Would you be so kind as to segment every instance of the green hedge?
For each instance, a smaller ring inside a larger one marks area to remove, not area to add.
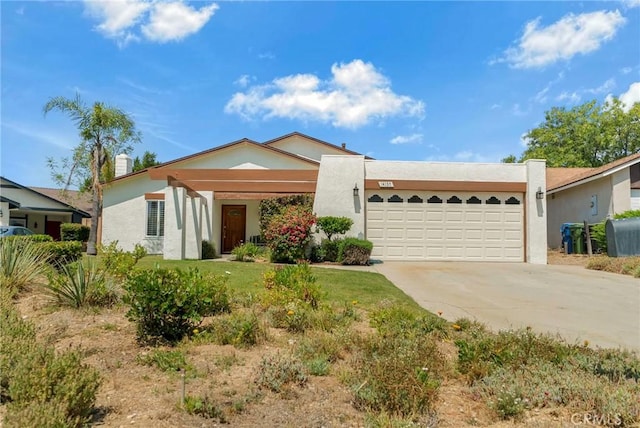
[[[82,243],[77,241],[68,241],[66,242],[44,242],[40,244],[50,256],[49,262],[55,267],[57,268],[81,259],[82,255]]]
[[[338,261],[345,265],[368,265],[373,245],[370,241],[356,238],[345,238],[341,243],[339,248]]]
[[[19,242],[25,241],[23,242],[51,242],[54,240],[51,236],[44,234],[36,234],[32,235],[10,236],[1,239],[6,240],[11,240]]]
[[[206,240],[203,240],[201,245],[202,249],[202,259],[215,259],[217,256],[214,244]]]
[[[78,223],[64,223],[60,225],[61,235],[61,241],[72,241],[87,242],[89,237],[90,229],[89,227]]]

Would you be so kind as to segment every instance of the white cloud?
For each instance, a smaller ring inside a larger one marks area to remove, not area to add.
[[[623,4],[628,8],[631,8],[640,7],[640,0],[623,0]]]
[[[585,91],[586,93],[597,94],[601,94],[609,92],[616,86],[615,79],[611,78],[604,82],[603,84],[596,88],[586,89]]]
[[[235,93],[225,107],[225,113],[239,114],[246,119],[260,117],[267,119],[272,117],[325,122],[330,122],[336,127],[357,128],[377,119],[401,115],[423,118],[424,112],[424,103],[405,95],[398,95],[392,91],[390,81],[376,69],[373,64],[357,59],[349,63],[334,64],[331,68],[332,77],[324,81],[312,74],[297,74],[274,79],[271,83],[249,87],[245,92]]]
[[[107,37],[117,39],[120,43],[125,44],[136,37],[128,30],[135,25],[142,19],[143,15],[152,5],[148,2],[137,0],[85,0],[86,11],[92,16],[102,21],[96,28],[100,32]]]
[[[155,3],[150,15],[149,22],[141,27],[143,33],[149,40],[163,43],[173,41],[179,41],[190,35],[199,31],[209,20],[220,6],[215,3],[202,7],[198,10],[185,4],[180,1],[165,3]]]
[[[25,7],[23,6],[15,10],[16,14],[20,15],[24,15],[25,11]]]
[[[494,104],[490,106],[490,110],[494,110],[502,108],[502,105],[498,103],[494,103]]]
[[[527,148],[530,142],[532,141],[531,138],[527,137],[527,133],[523,133],[520,137],[520,143],[523,148]]]
[[[624,110],[628,111],[632,108],[635,103],[640,103],[640,82],[635,82],[630,84],[629,89],[624,93],[619,96],[619,98],[623,105]]]
[[[625,75],[631,73],[633,69],[631,68],[633,67],[625,67],[621,69],[620,68],[620,72]]]
[[[512,114],[516,116],[525,116],[529,114],[531,110],[531,106],[530,106],[525,110],[523,110],[519,103],[515,103],[512,107]]]
[[[263,59],[272,60],[276,58],[275,54],[269,51],[266,52],[258,54],[258,58],[261,59]]]
[[[415,134],[407,135],[399,135],[391,139],[390,142],[392,144],[398,144],[419,143],[417,144],[422,143],[423,138],[423,134],[417,133],[413,133]]]
[[[535,95],[534,100],[535,101],[539,103],[544,103],[546,102],[548,98],[547,94],[550,88],[550,85],[547,85],[544,89],[540,91]]]
[[[251,82],[256,80],[256,77],[245,74],[241,75],[238,79],[234,81],[234,84],[243,88],[247,87]]]
[[[559,102],[567,101],[573,104],[574,104],[580,101],[581,97],[577,92],[574,92],[570,93],[566,91],[564,91],[554,99]]]
[[[491,63],[506,62],[515,68],[534,68],[543,67],[561,60],[568,60],[578,54],[585,54],[597,50],[602,43],[613,38],[618,30],[627,21],[624,17],[617,11],[599,11],[577,15],[569,14],[547,27],[540,27],[541,18],[528,22],[520,39],[516,42],[516,46],[510,48],[505,51],[504,57]]]
[[[215,2],[198,10],[185,4],[181,1],[164,2],[143,0],[85,0],[86,13],[101,22],[95,27],[100,33],[109,38],[115,39],[120,46],[126,46],[129,42],[140,40],[140,31],[147,40],[161,43],[180,40],[198,31],[204,26],[219,7]]]

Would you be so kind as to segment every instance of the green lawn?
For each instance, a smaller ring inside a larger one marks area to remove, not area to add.
[[[420,309],[418,305],[409,297],[397,288],[382,275],[377,273],[315,267],[313,271],[317,278],[317,282],[322,286],[327,293],[327,300],[332,303],[337,303],[357,301],[359,306],[369,309],[373,308],[381,301],[386,299],[416,309]],[[238,293],[257,293],[262,292],[262,273],[274,266],[267,263],[248,263],[206,260],[190,260],[172,261],[164,260],[159,256],[146,256],[138,262],[138,267],[145,268],[152,268],[157,264],[161,267],[187,269],[191,267],[196,267],[200,270],[228,276],[229,286]]]

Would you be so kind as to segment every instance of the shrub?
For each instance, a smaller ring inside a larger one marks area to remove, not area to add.
[[[311,228],[315,221],[315,217],[308,208],[301,206],[291,206],[286,208],[279,214],[272,216],[267,228],[264,233],[267,244],[271,251],[271,261],[276,262],[292,263],[304,258],[307,245],[311,240]]]
[[[90,229],[89,227],[81,224],[75,223],[64,223],[60,225],[61,235],[61,241],[72,241],[87,242],[89,237]]]
[[[247,261],[254,261],[257,256],[261,250],[256,244],[249,242],[237,246],[233,248],[232,253],[235,257],[235,260],[240,262]]]
[[[300,386],[304,386],[308,379],[304,365],[297,359],[291,356],[287,356],[280,354],[263,356],[258,368],[255,382],[259,388],[265,388],[275,392],[281,392],[286,385],[294,383]]]
[[[339,238],[333,240],[325,239],[321,241],[321,248],[323,252],[324,256],[324,260],[332,262],[338,261],[340,247],[343,241],[343,240]]]
[[[132,252],[123,250],[117,247],[118,241],[116,240],[105,246],[99,246],[99,253],[102,264],[107,273],[122,281],[133,269],[139,260],[147,255],[146,249],[141,244],[136,244]]]
[[[196,268],[187,271],[156,268],[158,269],[133,271],[126,280],[124,301],[132,306],[127,314],[128,318],[137,323],[137,339],[143,343],[154,343],[160,341],[175,343],[191,332],[202,322],[203,317],[229,311],[229,300],[225,276],[200,273]]]
[[[353,220],[347,217],[324,216],[318,218],[316,223],[319,229],[327,235],[327,239],[331,241],[333,236],[342,234],[346,233],[350,229],[353,224]]]
[[[63,407],[67,420],[67,426],[83,426],[90,416],[95,400],[95,396],[100,384],[98,371],[82,364],[80,352],[72,351],[57,355],[53,352],[53,348],[45,347],[36,347],[33,352],[23,355],[16,366],[9,387],[9,394],[13,406],[20,408],[38,406],[42,403],[54,403]]]
[[[51,256],[40,244],[26,240],[19,240],[7,238],[2,238],[0,241],[0,289],[4,290],[12,295],[33,283],[43,274],[48,270],[48,262]]]
[[[78,308],[89,305],[96,306],[109,306],[115,303],[118,298],[116,293],[111,285],[106,279],[103,272],[99,270],[98,265],[92,260],[88,260],[86,266],[81,262],[75,262],[61,267],[59,272],[49,273],[49,283],[44,286],[52,297],[60,304]]]
[[[69,241],[65,242],[45,242],[38,244],[44,249],[42,250],[49,254],[49,262],[54,268],[58,269],[67,264],[80,260],[82,256],[82,243],[75,241]]]
[[[605,222],[599,222],[601,223],[594,224],[590,226],[590,236],[592,240],[596,243],[596,251],[599,253],[607,253],[607,242],[606,235]]]
[[[16,241],[20,243],[33,242],[39,243],[40,242],[53,242],[53,238],[49,235],[41,234],[33,234],[35,235],[12,236],[7,237],[3,238],[2,237],[3,241]]]
[[[345,238],[341,243],[339,247],[338,261],[345,265],[368,265],[373,245],[370,241],[356,238]]]
[[[379,412],[388,412],[392,414],[404,416],[423,414],[433,409],[444,370],[445,360],[438,350],[436,343],[432,337],[424,335],[411,338],[399,336],[388,336],[372,335],[366,340],[360,353],[353,363],[354,372],[350,380],[354,397],[354,403],[358,409]]]
[[[264,286],[267,292],[263,296],[263,302],[267,306],[284,306],[301,302],[309,306],[315,310],[318,306],[319,302],[323,295],[321,288],[316,283],[316,278],[312,273],[309,264],[305,263],[299,265],[280,267],[268,271],[263,274]]]
[[[630,210],[620,213],[614,215],[614,219],[620,219],[633,218],[640,217],[640,210]]]
[[[313,195],[306,194],[304,195],[292,195],[261,200],[259,207],[259,218],[261,235],[264,236],[273,216],[281,214],[283,210],[290,206],[297,206],[304,207],[307,211],[311,212],[313,208]]]
[[[211,325],[203,332],[198,334],[210,338],[216,343],[222,345],[230,344],[239,347],[246,347],[255,345],[266,338],[266,330],[254,312],[235,312],[229,315],[217,317],[213,320]],[[193,338],[198,341],[201,339]]]
[[[210,241],[204,240],[203,240],[201,245],[202,249],[202,259],[215,259],[217,256],[216,252],[215,247]]]
[[[383,305],[370,313],[370,324],[383,336],[401,336],[410,338],[436,332],[445,335],[448,328],[448,324],[443,318],[430,314],[419,314],[415,311],[399,305]]]
[[[188,413],[210,419],[217,419],[221,423],[226,423],[226,419],[223,411],[207,396],[202,397],[196,396],[186,396],[183,404],[184,410]]]
[[[145,355],[138,355],[137,360],[141,363],[148,366],[154,366],[154,365],[163,371],[176,371],[189,369],[191,368],[187,363],[184,353],[179,350],[168,350],[156,349]]]
[[[88,421],[95,399],[96,392],[100,385],[100,377],[96,370],[81,363],[82,356],[77,350],[56,354],[53,349],[36,342],[35,330],[32,324],[23,320],[6,295],[0,301],[0,318],[2,325],[0,334],[0,400],[7,402],[5,424],[12,427],[34,426],[43,427],[81,427]]]

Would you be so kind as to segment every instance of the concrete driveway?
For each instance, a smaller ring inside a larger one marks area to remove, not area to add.
[[[570,343],[588,341],[592,344],[604,347],[621,347],[640,351],[640,280],[632,277],[588,270],[580,266],[536,265],[513,263],[416,262],[415,262],[387,262],[374,265],[376,271],[384,275],[419,304],[434,313],[442,310],[442,316],[451,321],[464,317],[482,322],[492,329],[497,330],[530,326],[536,331],[558,333]]]

